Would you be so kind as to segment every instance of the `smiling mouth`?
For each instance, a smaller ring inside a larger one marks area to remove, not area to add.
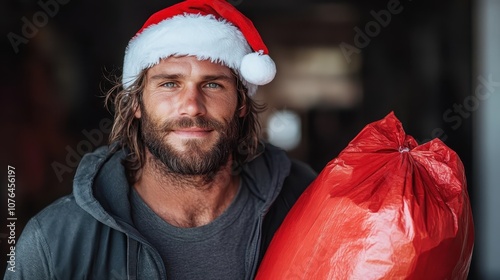
[[[196,127],[192,127],[188,128],[181,128],[173,130],[172,133],[179,136],[184,137],[193,138],[200,137],[204,137],[210,134],[213,130],[209,129],[202,128]]]

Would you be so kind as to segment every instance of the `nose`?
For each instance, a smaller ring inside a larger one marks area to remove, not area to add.
[[[179,115],[183,116],[187,116],[191,117],[203,115],[206,113],[205,98],[202,91],[198,86],[193,84],[194,85],[187,85],[183,91],[179,96],[178,103],[179,101],[178,107],[178,111]]]

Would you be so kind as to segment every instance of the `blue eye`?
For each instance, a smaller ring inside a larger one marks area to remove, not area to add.
[[[206,87],[214,89],[216,88],[220,88],[221,86],[219,84],[211,82],[212,83],[208,83],[207,82]]]
[[[162,83],[162,87],[172,88],[176,86],[177,85],[173,82],[167,82],[163,84]]]

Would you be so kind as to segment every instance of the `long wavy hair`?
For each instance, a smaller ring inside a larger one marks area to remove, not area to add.
[[[147,69],[141,72],[135,82],[129,87],[125,89],[121,81],[121,77],[116,77],[109,79],[114,85],[105,95],[105,102],[107,110],[114,111],[114,122],[109,138],[109,143],[113,151],[120,149],[126,149],[128,153],[124,161],[128,179],[131,184],[135,183],[145,163],[145,146],[141,134],[140,120],[136,118],[134,114],[142,104],[142,97],[145,86]],[[238,108],[246,108],[246,114],[238,119],[238,137],[237,141],[238,145],[232,154],[233,158],[233,169],[237,170],[244,164],[252,160],[260,154],[263,150],[263,145],[260,140],[261,125],[258,118],[258,114],[265,110],[267,106],[257,103],[247,95],[247,89],[243,84],[236,73],[233,71],[237,82]]]

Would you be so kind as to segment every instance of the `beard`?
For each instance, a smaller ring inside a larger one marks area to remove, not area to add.
[[[192,118],[185,117],[160,123],[155,122],[147,113],[144,107],[142,108],[141,127],[141,134],[143,143],[154,157],[154,161],[160,165],[162,172],[171,175],[177,175],[178,179],[191,176],[204,176],[207,182],[224,166],[228,163],[229,157],[235,149],[238,141],[238,118],[235,114],[231,120],[222,122],[201,116]],[[218,137],[215,142],[211,147],[207,148],[208,139],[191,139],[183,140],[184,149],[181,151],[177,149],[167,141],[167,135],[173,131],[178,129],[194,127],[193,126],[213,131],[218,133]]]

